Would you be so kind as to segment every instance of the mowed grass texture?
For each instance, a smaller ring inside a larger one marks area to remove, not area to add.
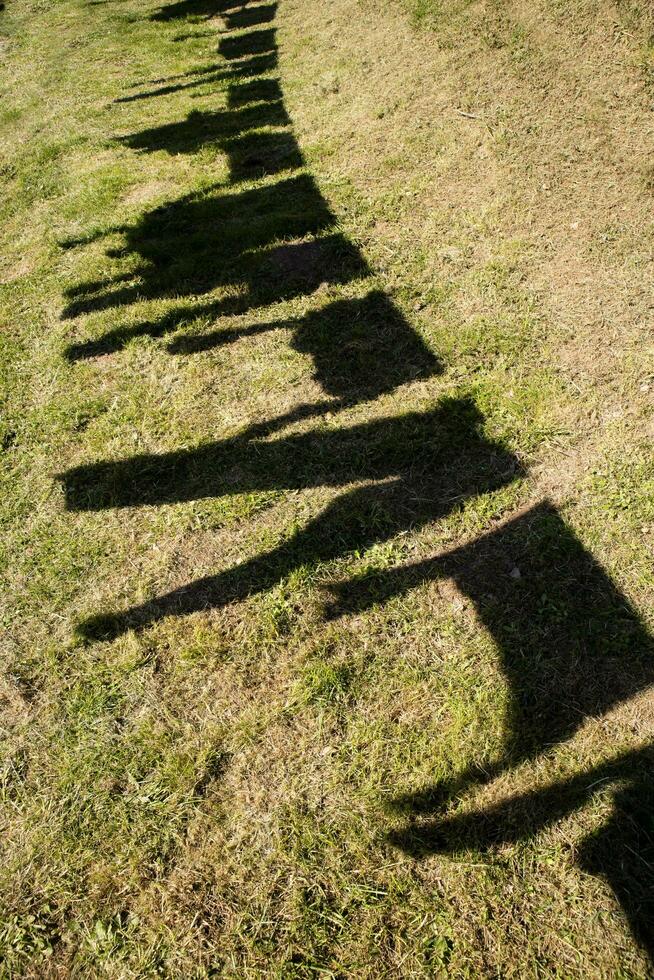
[[[2,479],[2,847],[0,975],[36,977],[648,977],[654,954],[654,592],[652,249],[653,28],[649,6],[634,3],[291,1],[178,0],[162,7],[144,0],[10,0],[0,14]]]

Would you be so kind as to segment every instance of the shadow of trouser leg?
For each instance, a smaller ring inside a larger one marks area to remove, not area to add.
[[[342,495],[326,508],[319,516],[277,548],[216,575],[205,577],[126,611],[92,616],[78,625],[78,633],[86,639],[113,639],[130,629],[141,630],[153,623],[169,616],[179,616],[211,608],[218,608],[271,588],[297,567],[334,559],[353,550],[386,538],[397,529],[398,517],[393,508],[382,517],[381,504],[385,499],[391,506],[397,502],[395,492],[402,484],[398,481],[391,484],[367,486]]]
[[[596,794],[605,792],[612,782],[621,785],[614,799],[613,811],[608,821],[582,842],[576,854],[577,863],[588,874],[602,878],[610,885],[628,920],[633,934],[654,963],[654,747],[649,745],[544,787],[521,793],[481,810],[425,821],[414,821],[388,834],[390,842],[418,859],[429,854],[454,852],[471,849],[484,850],[502,844],[511,844],[532,839],[545,828],[550,827],[587,804]],[[415,818],[432,809],[428,798],[422,795],[401,798],[397,801],[403,809],[412,808]]]
[[[587,872],[601,877],[610,885],[628,920],[634,937],[647,951],[650,957],[654,958],[654,775],[651,756],[640,760],[640,764],[634,768],[634,779],[616,796],[614,813],[609,822],[585,840],[578,854],[579,865]]]
[[[273,554],[252,560],[225,572],[205,577],[122,612],[101,614],[87,618],[78,625],[77,632],[87,640],[116,638],[131,629],[139,631],[160,620],[172,616],[182,616],[205,609],[218,608],[271,587],[284,573],[280,568],[280,561],[272,563]],[[279,572],[272,572],[276,564]]]

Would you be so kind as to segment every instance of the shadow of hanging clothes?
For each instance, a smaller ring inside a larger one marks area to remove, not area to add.
[[[604,879],[612,889],[625,914],[633,936],[654,963],[654,746],[649,745],[587,769],[573,777],[556,781],[543,788],[518,794],[482,810],[446,818],[414,823],[390,835],[390,842],[417,858],[436,853],[462,854],[471,850],[478,852],[503,845],[527,841],[593,801],[596,796],[611,794],[614,803],[609,820],[575,848],[575,861],[587,873]],[[410,797],[397,801],[403,812],[410,808]]]
[[[490,770],[491,775],[541,753],[553,745],[571,737],[586,718],[600,715],[654,683],[654,643],[630,604],[574,534],[551,503],[545,502],[468,546],[435,558],[343,583],[335,589],[337,598],[331,608],[332,616],[368,607],[431,579],[450,578],[474,603],[478,617],[495,641],[510,695],[505,753]],[[456,781],[456,792],[463,790],[466,779]],[[434,786],[434,798],[441,796]]]
[[[221,37],[218,47],[218,52],[227,62],[256,56],[269,53],[277,50],[276,37],[276,28],[269,28]]]
[[[121,143],[138,152],[165,151],[172,155],[183,153],[195,153],[210,144],[227,155],[229,170],[229,183],[235,183],[302,168],[304,164],[303,156],[293,134],[282,129],[290,122],[282,101],[268,101],[224,112],[193,112],[183,122],[168,124],[121,137]],[[257,131],[278,126],[279,131]]]
[[[318,240],[282,245],[262,252],[244,256],[240,265],[240,274],[247,289],[233,296],[194,306],[179,306],[154,319],[118,327],[95,339],[69,345],[65,352],[66,358],[71,361],[108,354],[121,350],[134,339],[145,336],[159,338],[200,317],[213,317],[230,316],[245,313],[250,307],[277,302],[312,293],[321,286],[327,284],[343,284],[366,277],[370,273],[359,252],[343,236],[336,234],[322,237]],[[140,298],[137,290],[124,292],[124,298],[135,301]],[[159,295],[178,295],[172,287],[169,293],[164,291]],[[97,308],[102,308],[100,296]]]
[[[67,507],[72,510],[99,510],[109,507],[153,505],[256,490],[295,489],[323,486],[344,486],[362,480],[377,482],[344,493],[307,526],[277,548],[238,567],[200,581],[134,610],[111,617],[111,636],[133,626],[138,629],[157,618],[220,605],[271,587],[297,566],[328,561],[368,547],[399,532],[443,517],[467,498],[507,484],[522,474],[517,460],[501,446],[486,439],[481,431],[482,416],[467,399],[448,399],[430,412],[416,412],[337,430],[321,429],[268,442],[261,440],[262,428],[258,425],[255,438],[248,432],[229,440],[191,450],[79,467],[62,475]]]
[[[261,24],[268,23],[274,20],[277,8],[277,3],[270,3],[268,4],[259,4],[252,6],[243,6],[238,9],[232,9],[225,11],[222,15],[227,28],[230,30],[237,30],[255,26]]]
[[[598,793],[614,792],[614,810],[608,822],[584,841],[576,853],[580,867],[607,880],[625,911],[633,934],[652,957],[654,953],[654,746],[640,748],[543,788],[523,793],[480,811],[447,818],[439,816],[444,803],[571,738],[588,718],[598,717],[654,685],[654,642],[633,607],[575,535],[552,504],[545,502],[468,546],[433,559],[342,583],[331,615],[363,609],[430,580],[448,577],[473,601],[479,618],[495,640],[510,696],[504,753],[490,765],[482,760],[452,778],[396,798],[393,805],[412,822],[391,835],[391,842],[415,856],[480,849],[528,839],[585,805]]]
[[[168,80],[161,80],[159,88],[129,94],[115,99],[115,103],[127,103],[167,95],[208,85],[234,76],[233,72],[225,70],[225,66],[221,64],[202,69],[197,69],[182,76],[175,76],[182,79],[188,78],[192,80],[165,84]],[[261,102],[281,100],[283,96],[278,80],[274,78],[255,78],[253,81],[230,85],[229,94],[235,89],[244,90],[239,103],[230,98],[230,106],[241,105],[251,102]],[[251,74],[258,75],[256,70]]]
[[[171,20],[192,18],[199,19],[209,19],[220,14],[225,10],[232,8],[237,4],[232,0],[181,0],[161,7],[148,18],[153,21],[166,22]]]
[[[410,381],[433,376],[441,371],[441,364],[387,296],[380,291],[374,291],[361,299],[336,301],[302,318],[260,323],[234,329],[223,329],[204,334],[179,336],[168,346],[171,353],[191,354],[236,342],[241,338],[257,335],[278,329],[291,329],[293,333],[291,344],[295,350],[311,356],[314,364],[314,376],[325,392],[347,401],[372,399]]]
[[[163,205],[143,216],[135,225],[120,229],[126,238],[124,247],[109,253],[115,256],[137,255],[142,263],[134,270],[135,284],[95,295],[91,289],[86,297],[78,295],[64,310],[63,317],[68,318],[151,299],[202,294],[218,287],[239,286],[241,296],[225,302],[225,309],[243,312],[260,297],[260,304],[289,295],[281,273],[287,273],[291,287],[293,276],[315,281],[317,264],[328,257],[320,241],[297,243],[292,241],[329,230],[336,220],[311,176],[304,174],[271,185],[234,193],[200,192]],[[278,246],[277,253],[267,248],[285,240],[292,243]],[[268,281],[261,275],[264,270],[270,273]],[[363,272],[363,260],[359,259],[358,268]],[[300,250],[295,261],[293,249]]]
[[[209,144],[219,145],[224,140],[250,130],[266,127],[285,127],[291,123],[282,100],[263,102],[227,111],[192,111],[184,121],[165,124],[121,137],[120,142],[131,149],[142,152],[165,151],[172,155],[184,153],[192,154]]]
[[[128,103],[190,90],[222,81],[238,83],[238,79],[253,79],[258,82],[277,81],[273,78],[264,77],[278,67],[278,55],[275,51],[230,63],[221,62],[214,65],[193,69],[186,73],[158,79],[150,80],[149,84],[160,87],[140,92],[135,92],[116,98],[115,103]]]

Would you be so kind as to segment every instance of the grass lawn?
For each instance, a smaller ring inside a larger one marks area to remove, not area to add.
[[[636,0],[170,0],[8,0],[0,11],[0,298],[2,575],[0,977],[649,977],[654,969],[654,342],[654,21],[650,4]]]

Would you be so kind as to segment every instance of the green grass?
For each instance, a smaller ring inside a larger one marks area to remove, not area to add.
[[[651,95],[651,27],[646,7],[548,3],[464,3],[290,0],[242,6],[214,0],[181,0],[163,8],[137,1],[10,0],[0,15],[1,87],[0,297],[2,658],[0,976],[222,977],[649,976],[652,944],[652,598],[654,361],[649,327],[652,239],[642,105]]]

